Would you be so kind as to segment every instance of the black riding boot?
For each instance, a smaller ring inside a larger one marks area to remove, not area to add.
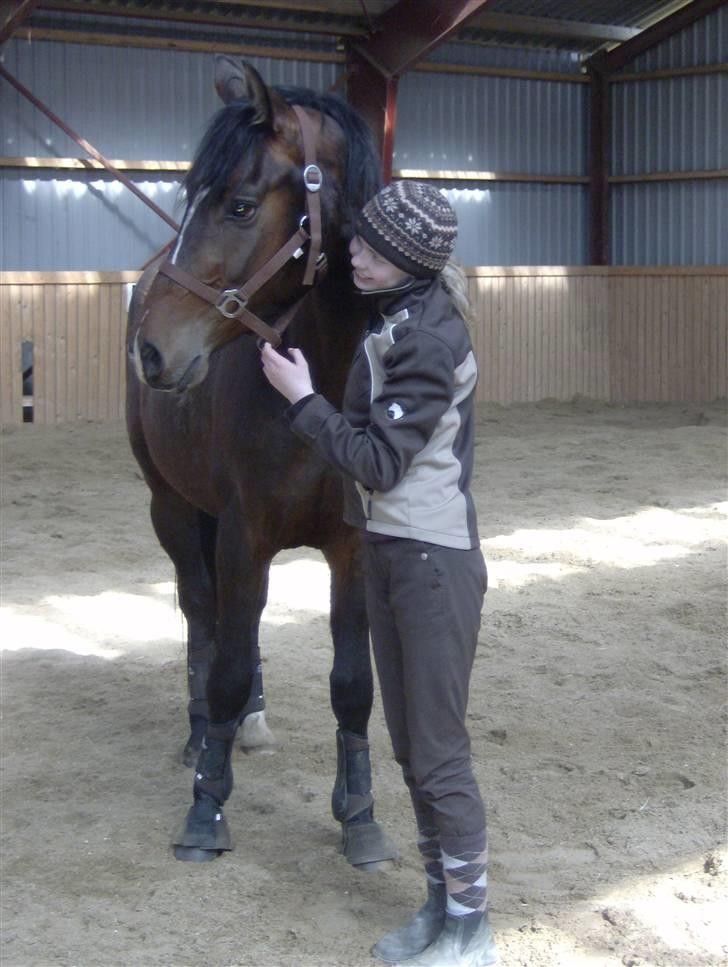
[[[437,939],[423,952],[404,962],[402,967],[490,967],[499,963],[499,956],[487,913],[459,917],[446,916],[444,926]]]
[[[426,902],[406,925],[385,935],[371,950],[372,955],[387,963],[395,964],[408,959],[421,952],[436,940],[443,928],[446,914],[446,889],[444,884],[434,884],[428,881],[428,896]]]

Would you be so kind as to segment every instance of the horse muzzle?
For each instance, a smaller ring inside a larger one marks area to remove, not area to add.
[[[202,382],[207,374],[208,368],[207,357],[201,354],[195,355],[186,366],[169,367],[166,363],[163,355],[154,343],[146,339],[141,340],[137,331],[130,354],[132,357],[136,373],[140,381],[155,390],[180,394]]]

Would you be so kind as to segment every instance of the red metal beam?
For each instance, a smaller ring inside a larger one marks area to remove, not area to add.
[[[398,82],[397,78],[392,78],[387,81],[382,152],[383,166],[383,177],[386,183],[391,182],[395,134],[396,134],[397,104]]]
[[[159,207],[128,178],[117,169],[99,152],[88,142],[67,125],[11,74],[0,65],[0,75],[71,138],[88,154],[97,161],[117,179],[177,232],[179,231],[179,224]]]
[[[365,45],[366,55],[385,74],[399,76],[464,25],[471,18],[496,1],[494,0],[400,0],[375,21],[373,35]]]
[[[30,17],[39,0],[3,0],[0,4],[0,45],[6,42],[19,26]]]
[[[665,40],[725,5],[726,0],[695,0],[675,12],[642,31],[638,35],[607,52],[601,51],[594,55],[585,62],[585,66],[607,73],[618,71],[645,51]]]
[[[399,76],[415,64],[472,18],[495,0],[401,0],[374,21],[372,34],[366,42],[349,44],[348,52],[347,99],[363,116],[370,126],[381,152],[384,178],[387,182],[391,179],[393,147],[396,123],[396,99]]]
[[[357,109],[372,130],[382,163],[382,172],[385,183],[391,181],[393,147],[396,113],[396,103],[398,78],[385,76],[364,57],[358,49],[350,47],[348,51],[348,70],[346,82],[347,99],[351,105]]]

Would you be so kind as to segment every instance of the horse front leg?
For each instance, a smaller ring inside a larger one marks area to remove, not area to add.
[[[248,545],[237,520],[225,520],[221,517],[219,524],[216,556],[218,617],[216,642],[207,685],[207,695],[210,717],[195,771],[193,793],[194,801],[188,812],[182,829],[173,842],[176,859],[204,863],[233,848],[222,807],[233,790],[232,754],[236,735],[241,722],[257,704],[260,681],[260,656],[258,646],[258,625],[266,601],[270,556],[257,553]]]
[[[360,540],[357,533],[347,531],[337,543],[323,549],[331,571],[331,627],[334,650],[334,662],[330,677],[331,704],[337,721],[337,773],[332,794],[332,813],[342,826],[342,850],[348,862],[359,869],[370,871],[386,868],[400,854],[374,818],[374,803],[371,784],[371,768],[367,729],[373,701],[373,681],[361,562]]]
[[[150,509],[152,522],[159,541],[175,566],[178,600],[187,624],[187,655],[188,709],[190,733],[182,754],[183,763],[190,768],[197,760],[208,719],[206,688],[215,635],[216,613],[214,570],[214,553],[216,521],[184,500],[171,490],[160,487],[153,492]]]

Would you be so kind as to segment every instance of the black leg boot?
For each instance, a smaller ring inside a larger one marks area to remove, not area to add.
[[[437,939],[422,953],[402,962],[404,967],[492,967],[500,963],[497,949],[487,913],[458,917],[446,915],[444,926]]]
[[[371,950],[373,956],[389,964],[396,964],[420,953],[437,939],[443,929],[446,913],[446,889],[444,884],[434,884],[428,881],[428,896],[426,902],[414,916],[411,921],[401,928],[385,935]]]
[[[222,808],[233,788],[233,775],[231,761],[234,740],[238,725],[238,719],[220,724],[209,722],[196,768],[194,787],[194,802],[187,814],[183,828],[173,841],[175,855],[177,859],[190,862],[205,862],[213,859],[221,853],[232,849],[232,842]]]
[[[371,790],[371,775],[368,740],[364,737],[344,730],[337,730],[337,774],[331,800],[333,816],[342,824],[342,850],[349,863],[363,870],[377,869],[376,864],[399,858],[399,853],[373,817],[373,798]]]
[[[190,651],[187,669],[188,692],[189,696],[188,711],[190,726],[190,736],[183,751],[182,757],[184,765],[192,768],[196,763],[199,756],[209,717],[209,712],[206,694],[206,690],[209,671],[210,646]]]

